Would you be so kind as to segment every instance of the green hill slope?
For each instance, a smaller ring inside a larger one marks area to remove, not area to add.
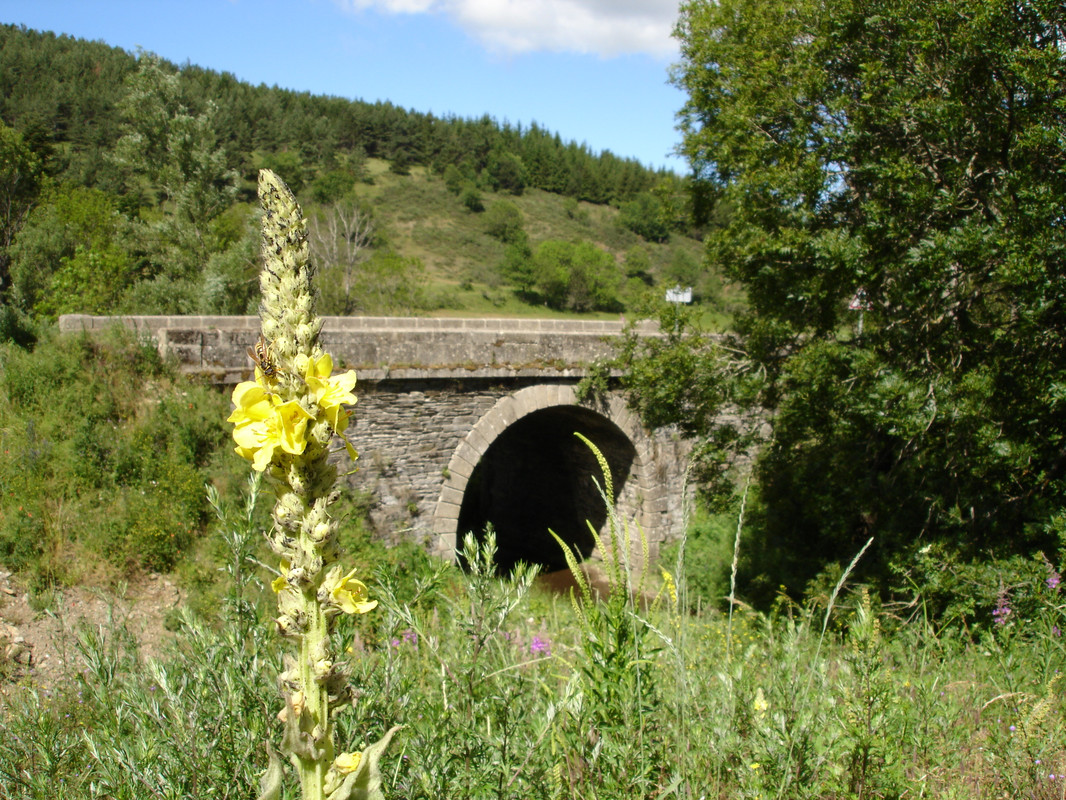
[[[713,273],[704,270],[685,179],[606,152],[596,153],[538,127],[514,127],[484,119],[437,118],[384,103],[366,103],[242,83],[230,75],[190,65],[178,68],[153,56],[7,25],[0,27],[0,142],[4,165],[0,190],[10,210],[0,222],[0,300],[24,313],[46,317],[77,311],[97,313],[244,313],[255,309],[257,249],[254,188],[258,168],[274,168],[296,191],[311,219],[316,261],[322,269],[325,313],[614,314],[630,310],[646,295],[662,295],[663,286],[692,285],[710,313],[727,312],[729,296]]]

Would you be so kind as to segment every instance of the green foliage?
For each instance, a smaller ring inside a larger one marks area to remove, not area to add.
[[[649,254],[646,248],[638,245],[630,248],[626,253],[624,260],[624,268],[627,278],[636,278],[646,285],[650,285],[653,281],[651,273],[651,262]]]
[[[708,205],[707,260],[744,286],[749,306],[737,323],[738,337],[711,359],[712,346],[693,335],[625,351],[635,403],[654,425],[675,422],[705,438],[698,458],[721,454],[723,440],[743,441],[710,425],[723,408],[764,409],[773,431],[755,466],[758,489],[749,524],[763,559],[748,572],[747,596],[768,602],[781,582],[797,593],[828,564],[873,535],[875,546],[861,568],[881,586],[909,594],[914,588],[897,580],[915,564],[921,548],[933,542],[953,564],[1031,555],[1052,546],[1043,523],[1066,503],[1061,454],[1066,437],[1061,406],[1064,322],[1066,234],[1062,226],[1064,153],[1054,142],[1066,135],[1060,7],[1033,3],[1016,13],[997,0],[966,4],[931,2],[915,4],[726,1],[684,3],[678,27],[683,54],[674,81],[689,94],[682,116],[683,150],[703,185],[700,201]],[[862,336],[849,302],[863,289]]]
[[[319,280],[323,301],[321,310],[323,314],[352,312],[343,310],[345,299],[351,300],[353,311],[365,314],[402,314],[426,308],[430,302],[426,294],[424,284],[425,267],[417,258],[406,258],[389,249],[375,251],[368,259],[360,262],[350,275],[351,284],[347,289],[341,284],[346,278],[341,270],[324,271]]]
[[[34,232],[23,232],[17,287],[0,280],[0,299],[34,315],[90,310],[102,304],[122,313],[192,314],[241,313],[247,309],[245,221],[258,167],[271,167],[308,200],[328,207],[349,200],[379,208],[379,248],[387,242],[399,255],[424,262],[432,307],[448,306],[474,313],[546,313],[542,298],[498,292],[503,244],[484,232],[476,215],[492,204],[482,194],[493,189],[510,196],[532,241],[588,239],[619,254],[634,243],[637,235],[617,223],[617,206],[651,191],[672,227],[685,212],[686,182],[608,153],[598,155],[535,126],[511,127],[486,117],[476,120],[431,117],[384,103],[368,104],[240,83],[234,77],[187,64],[179,68],[145,52],[135,58],[116,48],[0,25],[0,115],[37,166],[19,211],[39,213]],[[674,249],[696,249],[695,239],[675,237],[667,244],[653,246],[648,280],[657,279]],[[85,284],[101,268],[127,287],[120,295]],[[59,205],[78,210],[82,231],[67,229]],[[37,308],[65,256],[70,261],[43,308]],[[459,203],[439,204],[440,187],[459,196]],[[406,159],[410,169],[401,178],[389,167]],[[346,299],[334,307],[339,314],[357,311]],[[632,286],[623,297],[633,301],[640,287]],[[453,288],[469,277],[470,291]]]
[[[35,198],[42,175],[42,166],[39,158],[26,143],[20,133],[0,121],[0,288],[9,281],[9,258],[8,250]]]
[[[53,318],[66,313],[106,314],[115,308],[128,284],[133,268],[129,255],[117,245],[110,244],[103,248],[90,250],[78,249],[72,257],[63,259],[37,305],[37,310],[43,315]]]
[[[492,204],[485,213],[483,220],[487,234],[506,244],[518,244],[525,236],[522,213],[515,204],[505,201],[497,201]]]
[[[593,310],[617,310],[619,305],[617,293],[620,281],[620,272],[612,255],[587,242],[573,243],[554,240],[540,242],[534,251],[531,268],[533,289],[552,308],[582,311]]]
[[[242,238],[229,245],[225,250],[213,253],[208,260],[203,273],[198,308],[206,313],[229,315],[240,315],[254,312],[258,302],[258,284],[256,278],[259,269],[260,245],[258,232],[248,225]]]
[[[116,571],[169,569],[202,531],[205,511],[203,492],[207,471],[223,444],[226,400],[215,392],[180,382],[151,345],[116,331],[103,338],[46,336],[31,353],[10,344],[0,345],[3,368],[0,385],[6,403],[0,421],[3,446],[0,455],[0,562],[38,574],[46,580],[73,580],[96,569],[99,560]]]
[[[619,223],[648,241],[661,242],[668,240],[669,230],[663,219],[663,210],[662,205],[656,197],[650,194],[645,193],[639,195],[634,199],[622,205],[619,217]]]
[[[641,528],[620,516],[614,506],[612,476],[606,460],[596,446],[580,434],[575,434],[590,448],[601,469],[602,483],[594,478],[607,512],[606,528],[602,535],[587,524],[603,561],[607,584],[605,597],[594,597],[590,583],[573,550],[553,531],[549,531],[562,549],[578,589],[570,592],[580,634],[581,654],[565,691],[568,699],[580,698],[580,703],[567,703],[553,722],[552,733],[563,752],[564,764],[582,763],[602,773],[599,777],[619,786],[623,795],[649,795],[666,754],[665,743],[655,726],[649,725],[645,715],[661,703],[660,686],[651,667],[654,660],[653,629],[637,612],[636,602],[646,587],[648,543]],[[583,796],[584,773],[569,769],[570,793]]]
[[[114,306],[117,296],[126,288],[133,266],[133,257],[126,249],[131,236],[131,224],[118,212],[116,198],[97,189],[65,185],[55,187],[43,195],[27,218],[11,251],[12,299],[26,311],[37,310],[38,303],[47,306],[39,310],[51,316],[72,311],[99,313],[107,309],[96,307],[109,302]],[[93,285],[98,272],[101,286]],[[83,292],[87,294],[84,304],[81,297]]]
[[[280,149],[257,154],[255,161],[256,173],[260,169],[269,169],[277,174],[285,176],[286,183],[295,194],[302,191],[306,182],[307,170],[302,157],[298,152],[290,149]],[[328,189],[332,181],[327,181],[324,188]]]
[[[678,562],[679,552],[683,548],[683,577],[687,590],[687,602],[691,610],[704,609],[719,609],[728,610],[728,599],[730,592],[730,571],[737,525],[736,514],[731,511],[712,513],[702,509],[690,525],[683,542],[673,542],[663,548],[661,556],[663,563],[674,564]]]
[[[520,157],[516,154],[499,150],[494,150],[489,157],[486,169],[490,184],[495,191],[506,191],[513,195],[521,195],[527,185],[527,174]]]
[[[399,585],[389,551],[379,550],[373,629],[366,632],[346,624],[337,631],[337,650],[348,654],[358,701],[337,723],[343,741],[373,740],[395,720],[404,722],[395,755],[385,757],[386,795],[410,798],[710,797],[869,798],[913,796],[975,798],[1056,797],[1066,768],[1062,747],[1066,724],[1060,669],[1066,654],[1062,589],[1043,580],[1027,606],[1016,605],[1003,624],[932,627],[917,612],[909,619],[880,606],[868,590],[834,593],[834,605],[796,606],[782,595],[771,614],[738,609],[730,620],[717,612],[687,613],[660,598],[639,606],[618,583],[601,605],[580,607],[531,591],[528,572],[504,580],[494,576],[491,535],[480,548],[472,536],[463,544],[467,573],[442,563],[420,562]],[[282,659],[270,641],[269,574],[254,561],[259,528],[253,490],[235,510],[223,496],[214,498],[223,519],[217,551],[222,598],[201,618],[185,610],[175,616],[175,638],[148,660],[122,624],[78,629],[77,672],[49,689],[9,683],[0,702],[0,779],[10,800],[50,797],[134,800],[150,790],[162,796],[209,796],[254,786],[267,761],[260,743],[275,734],[274,710],[263,699],[273,696]]]
[[[37,340],[38,333],[36,327],[30,319],[20,310],[7,305],[0,305],[0,343],[11,343],[24,348],[31,347]]]
[[[179,75],[166,69],[157,56],[141,53],[138,70],[125,79],[126,92],[120,104],[123,134],[115,144],[113,157],[117,165],[127,173],[130,182],[146,182],[159,197],[158,213],[142,225],[142,233],[155,264],[155,271],[173,280],[195,279],[211,254],[222,248],[209,235],[211,222],[228,208],[236,197],[236,172],[228,167],[225,151],[218,143],[215,128],[217,107],[213,101],[207,101],[202,111],[194,114],[183,101]]]
[[[568,197],[565,202],[564,207],[567,217],[587,226],[591,220],[587,209],[581,207],[576,198]]]
[[[508,245],[504,252],[503,262],[500,267],[500,274],[520,293],[527,295],[534,295],[537,277],[532,248],[527,238],[519,237],[516,241]]]
[[[478,213],[484,211],[484,203],[480,192],[474,184],[468,183],[463,185],[460,194],[460,202],[469,212]]]
[[[331,170],[316,177],[311,186],[311,194],[316,203],[329,204],[336,202],[352,191],[356,182],[356,175],[349,170]],[[278,174],[287,174],[283,171]]]
[[[454,164],[448,164],[443,173],[442,178],[449,192],[453,194],[458,195],[462,189],[464,181],[464,176],[458,167]]]

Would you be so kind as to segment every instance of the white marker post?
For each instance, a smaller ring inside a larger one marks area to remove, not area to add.
[[[868,303],[865,289],[860,287],[855,294],[849,303],[848,309],[859,312],[857,331],[857,337],[861,338],[863,331],[864,312],[872,307]]]

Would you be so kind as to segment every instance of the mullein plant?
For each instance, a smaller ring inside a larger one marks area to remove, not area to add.
[[[365,750],[336,752],[334,718],[353,698],[348,672],[335,653],[330,637],[339,614],[365,614],[375,607],[364,584],[337,564],[337,524],[328,510],[336,498],[337,469],[329,460],[330,443],[339,438],[352,460],[357,456],[346,436],[356,377],[352,370],[334,376],[332,359],[318,344],[321,320],[315,313],[305,220],[292,192],[271,170],[260,170],[258,191],[262,208],[261,337],[250,354],[255,362],[255,380],[239,383],[233,393],[236,451],[261,475],[276,497],[268,543],[280,559],[280,575],[271,585],[278,599],[277,634],[293,645],[278,679],[284,705],[278,716],[283,726],[281,749],[298,772],[303,800],[382,800],[379,759],[397,727]],[[282,761],[268,742],[269,766],[262,779],[259,800],[278,800],[285,770]]]

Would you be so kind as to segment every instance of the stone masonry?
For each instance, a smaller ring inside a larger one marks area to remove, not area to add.
[[[559,548],[547,533],[549,526],[586,556],[594,556],[584,519],[604,529],[603,501],[592,479],[600,473],[587,448],[572,435],[578,431],[594,442],[610,463],[619,514],[644,529],[653,558],[662,543],[681,534],[688,445],[671,430],[646,431],[615,391],[596,403],[578,404],[573,390],[591,360],[610,354],[610,338],[621,333],[620,322],[554,320],[384,318],[326,318],[320,340],[339,369],[356,368],[359,380],[351,440],[360,453],[357,472],[347,477],[353,488],[371,493],[371,517],[382,536],[419,540],[438,555],[453,557],[460,534],[490,522],[497,528],[503,562],[522,559],[560,567]],[[183,370],[203,375],[225,387],[252,376],[247,350],[258,337],[257,317],[100,317],[70,314],[59,319],[61,332],[91,331],[119,323],[153,337],[160,350],[177,358]],[[632,558],[640,559],[637,528],[631,524]]]

